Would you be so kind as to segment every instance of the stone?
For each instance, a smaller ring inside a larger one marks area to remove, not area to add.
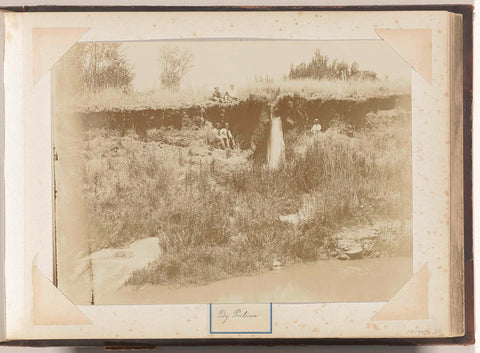
[[[278,260],[274,260],[272,266],[272,267],[274,270],[278,270],[282,268],[281,264]]]
[[[363,256],[363,249],[360,247],[356,247],[347,251],[346,254],[350,257],[348,258],[355,259],[361,259]]]

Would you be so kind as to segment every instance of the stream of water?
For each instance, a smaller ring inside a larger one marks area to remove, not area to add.
[[[276,169],[280,164],[284,158],[285,154],[285,145],[283,135],[282,122],[280,117],[275,117],[271,116],[271,126],[270,133],[268,141],[267,150],[267,165],[269,169]]]

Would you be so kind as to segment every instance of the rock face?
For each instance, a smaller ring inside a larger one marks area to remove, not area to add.
[[[116,110],[79,112],[77,116],[85,128],[104,128],[118,130],[123,134],[129,129],[134,129],[140,136],[145,136],[148,129],[167,127],[179,129],[186,126],[200,126],[207,121],[214,123],[221,122],[228,122],[232,131],[237,137],[238,143],[242,149],[252,148],[252,144],[259,150],[258,155],[265,153],[265,145],[270,129],[270,102],[264,97],[252,96],[246,99],[229,103],[214,103],[210,102],[203,105],[196,105],[180,107],[150,108],[133,108],[129,110]],[[310,128],[314,119],[319,119],[320,124],[327,130],[332,121],[339,116],[355,128],[361,127],[367,113],[402,107],[410,110],[411,104],[411,99],[409,95],[399,95],[360,99],[334,99],[326,100],[318,98],[307,98],[296,95],[284,95],[277,98],[274,107],[273,115],[281,118],[283,130]]]

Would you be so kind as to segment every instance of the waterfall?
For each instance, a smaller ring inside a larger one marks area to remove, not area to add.
[[[282,122],[280,117],[273,117],[273,114],[271,117],[271,124],[270,133],[267,146],[267,165],[269,169],[276,169],[284,158],[285,156],[285,145],[283,135]]]

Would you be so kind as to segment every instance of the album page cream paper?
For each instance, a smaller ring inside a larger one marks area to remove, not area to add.
[[[451,327],[451,278],[461,278],[451,271],[450,244],[451,62],[451,14],[444,12],[389,12],[252,11],[246,12],[190,12],[4,13],[5,41],[6,339],[295,338],[449,337],[463,334],[463,325]]]

